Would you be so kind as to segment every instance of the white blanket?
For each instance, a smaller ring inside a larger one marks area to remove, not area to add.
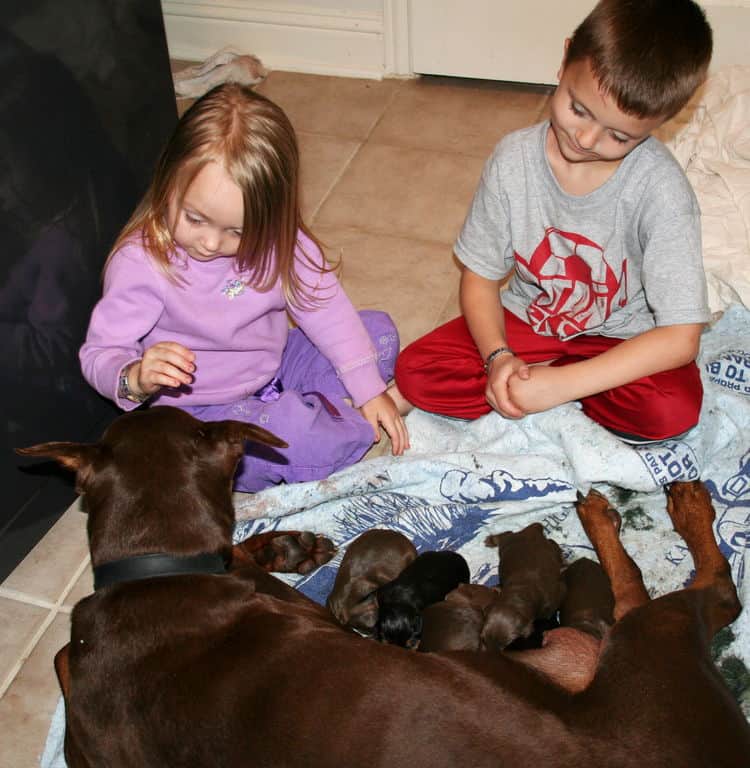
[[[709,79],[690,121],[669,145],[684,169],[698,197],[701,209],[704,262],[708,280],[710,305],[713,312],[725,309],[730,303],[739,302],[750,308],[750,67],[735,66],[723,69]]]

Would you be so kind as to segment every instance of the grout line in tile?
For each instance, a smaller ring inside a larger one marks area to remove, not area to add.
[[[371,125],[364,138],[363,143],[367,142],[377,126],[382,120],[386,113],[397,97],[403,86],[399,86],[398,88],[394,88],[387,102],[384,106],[380,114],[374,117]]]
[[[48,603],[18,591],[0,587],[0,594],[11,599],[45,608],[49,607],[49,612],[19,656],[16,662],[6,676],[5,680],[0,685],[0,698],[2,698],[17,676],[24,664],[51,624],[59,613],[69,614],[71,610],[62,604],[74,587],[88,565],[91,557],[87,555],[76,570],[74,574],[66,585],[55,603]]]
[[[437,149],[417,147],[401,144],[396,141],[380,140],[374,140],[371,146],[388,147],[403,150],[455,156],[469,158],[473,159],[490,157],[491,149],[488,149],[484,154],[466,152],[460,149],[444,148]]]
[[[90,554],[87,554],[74,573],[74,574],[56,601],[56,605],[59,609],[70,593],[90,562]]]
[[[365,142],[359,142],[356,146],[340,171],[332,181],[325,193],[322,196],[320,200],[313,210],[308,218],[310,222],[313,222],[319,211],[343,176],[351,164],[354,158],[359,152]]]
[[[56,610],[50,610],[45,618],[8,673],[5,679],[0,685],[0,698],[3,697],[26,661],[58,613]]]
[[[358,233],[378,237],[385,237],[397,240],[404,240],[415,243],[442,247],[452,254],[455,242],[455,238],[450,241],[432,239],[418,236],[410,236],[403,234],[394,234],[393,232],[374,229],[364,226],[343,224],[332,228],[339,229],[347,229],[354,228]],[[457,231],[456,237],[459,235]]]
[[[440,320],[443,316],[449,304],[453,301],[454,293],[458,286],[458,279],[455,285],[450,288],[446,297],[437,313],[435,314],[431,328],[435,328]]]
[[[330,196],[333,190],[346,172],[356,156],[367,142],[376,126],[392,103],[401,88],[395,88],[378,116],[374,118],[366,134],[358,144],[340,171],[331,183],[317,205],[312,212],[309,218],[310,222],[314,222],[316,216],[323,205]]]
[[[22,603],[31,605],[49,610],[55,610],[57,606],[55,603],[35,597],[26,593],[11,588],[0,587],[0,597]]]

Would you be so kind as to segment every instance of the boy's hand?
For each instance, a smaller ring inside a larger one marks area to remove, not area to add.
[[[486,390],[486,398],[491,407],[506,418],[517,419],[527,415],[510,399],[509,386],[509,380],[514,375],[524,380],[529,378],[529,367],[522,359],[510,354],[504,354],[491,361],[488,373],[488,380]]]
[[[384,392],[363,404],[360,408],[360,412],[373,428],[374,434],[374,442],[380,442],[380,427],[382,426],[391,439],[392,453],[396,456],[401,455],[410,447],[407,429],[395,403],[388,394]]]
[[[140,362],[135,363],[128,372],[128,383],[133,392],[150,396],[154,394],[163,387],[178,387],[183,384],[190,385],[193,380],[195,354],[191,350],[176,342],[160,342],[146,349]]]

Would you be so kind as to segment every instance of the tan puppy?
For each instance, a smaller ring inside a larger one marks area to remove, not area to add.
[[[535,620],[549,617],[557,611],[564,594],[565,585],[561,577],[562,557],[560,547],[553,541],[545,537],[541,524],[535,523],[516,533],[506,532],[488,537],[485,542],[487,546],[497,546],[500,559],[499,569],[501,589],[486,613],[486,619],[482,634],[482,641],[487,648],[501,650],[517,638],[530,636]]]
[[[327,607],[339,622],[367,634],[371,634],[378,620],[378,608],[375,592],[381,586],[395,579],[417,556],[417,550],[407,537],[396,531],[384,529],[371,529],[362,534],[349,545],[342,560],[331,592],[327,601]]]

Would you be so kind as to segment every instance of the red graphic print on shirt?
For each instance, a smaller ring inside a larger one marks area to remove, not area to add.
[[[607,261],[602,247],[582,235],[566,232],[550,227],[545,232],[545,236],[528,260],[516,253],[517,272],[520,278],[539,287],[540,293],[527,309],[529,322],[537,333],[564,338],[597,327],[609,317],[614,306],[624,306],[627,300],[627,260],[622,261],[619,276]]]

